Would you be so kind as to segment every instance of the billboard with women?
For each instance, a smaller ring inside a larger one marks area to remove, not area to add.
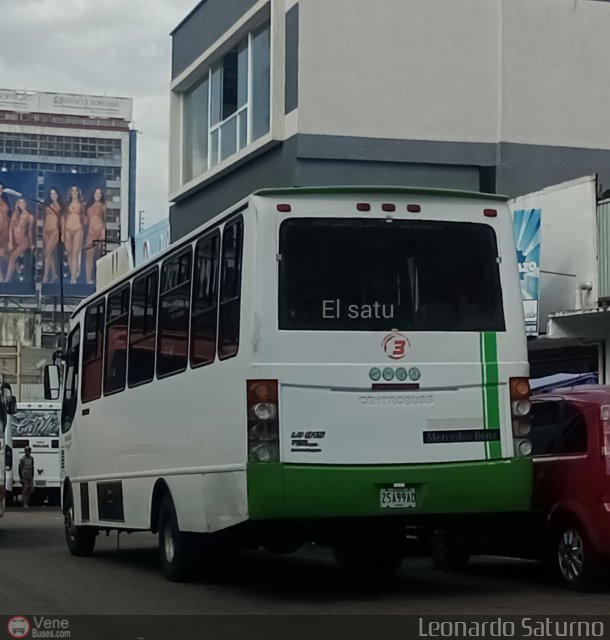
[[[45,172],[43,176],[44,196],[42,227],[43,258],[42,263],[42,295],[60,295],[60,277],[63,277],[64,297],[84,297],[94,292],[96,277],[95,269],[96,261],[102,254],[106,237],[106,193],[105,178],[102,173],[72,174]]]
[[[39,208],[36,201],[37,195],[37,174],[33,172],[19,172],[3,171],[0,175],[0,295],[35,295],[35,290],[36,256],[35,258],[37,216]]]

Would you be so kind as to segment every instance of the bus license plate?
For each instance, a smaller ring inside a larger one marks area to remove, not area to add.
[[[46,481],[44,480],[35,480],[35,486],[46,486]]]
[[[414,508],[417,506],[416,499],[416,492],[415,488],[380,488],[380,508]]]

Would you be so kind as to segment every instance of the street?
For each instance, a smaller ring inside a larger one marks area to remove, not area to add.
[[[99,537],[93,558],[77,558],[69,555],[64,542],[62,514],[55,508],[40,507],[27,510],[9,509],[0,522],[0,614],[33,613],[50,615],[103,614],[174,614],[369,614],[472,615],[477,614],[514,615],[605,615],[610,605],[610,587],[605,593],[581,594],[564,591],[548,567],[535,563],[495,558],[476,558],[463,574],[444,574],[435,570],[431,561],[425,558],[407,558],[400,573],[385,584],[356,585],[339,570],[329,551],[316,549],[304,549],[296,554],[281,556],[262,551],[236,554],[223,579],[182,584],[166,582],[159,569],[155,536],[148,533],[121,535],[118,550],[116,533]]]

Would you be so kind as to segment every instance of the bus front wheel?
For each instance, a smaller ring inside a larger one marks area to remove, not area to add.
[[[189,579],[192,575],[195,554],[194,550],[193,535],[180,531],[173,501],[170,495],[166,493],[161,505],[159,515],[159,553],[162,571],[168,580],[174,582],[179,582]]]
[[[68,548],[71,554],[75,556],[90,556],[93,552],[95,546],[97,531],[96,527],[84,526],[78,526],[75,524],[74,509],[74,502],[71,487],[66,492],[64,503],[64,521],[65,535]]]

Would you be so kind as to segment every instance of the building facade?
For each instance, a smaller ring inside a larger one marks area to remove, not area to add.
[[[95,290],[95,263],[99,257],[124,243],[135,231],[135,163],[136,133],[130,126],[132,118],[132,99],[124,98],[0,89],[0,218],[0,231],[5,217],[11,221],[24,220],[25,237],[12,238],[11,247],[23,245],[18,251],[3,246],[3,238],[0,232],[0,323],[11,325],[14,316],[40,315],[38,334],[29,336],[27,344],[52,348],[59,345],[62,326],[76,303]]]
[[[172,61],[170,157],[170,216],[173,241],[257,188],[339,184],[413,185],[470,189],[516,196],[584,175],[598,173],[602,185],[610,186],[610,129],[607,125],[610,99],[610,3],[591,0],[386,0],[382,3],[349,0],[203,0],[172,32]]]

